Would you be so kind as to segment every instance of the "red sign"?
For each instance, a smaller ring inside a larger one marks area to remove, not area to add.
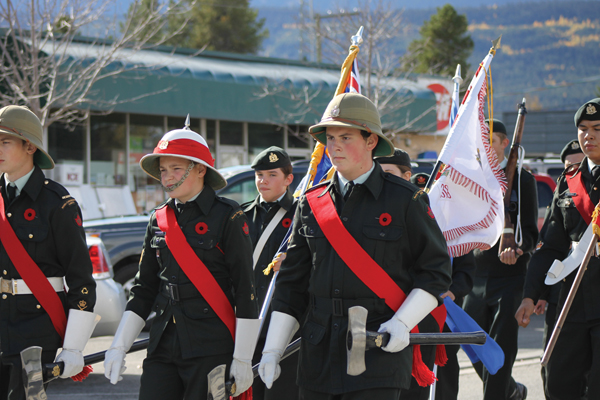
[[[439,131],[444,129],[448,127],[450,119],[450,114],[452,101],[451,100],[451,95],[448,91],[445,86],[435,83],[428,86],[428,88],[434,92],[436,97],[437,121],[437,130]]]

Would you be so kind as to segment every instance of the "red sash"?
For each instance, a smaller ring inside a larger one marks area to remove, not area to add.
[[[582,178],[582,173],[580,173],[579,169],[573,168],[572,171],[566,172],[566,180],[570,192],[577,195],[572,197],[572,199],[577,209],[588,226],[591,223],[592,217],[595,207],[590,198]]]
[[[227,297],[213,276],[191,247],[177,222],[175,214],[172,208],[166,205],[156,211],[156,218],[160,229],[165,232],[165,239],[168,246],[179,266],[222,321],[223,321],[228,328],[233,338],[235,339],[235,326],[236,322],[235,313]]]
[[[406,298],[406,294],[386,272],[374,261],[345,228],[338,215],[329,192],[319,197],[317,189],[307,193],[306,197],[318,224],[323,231],[326,237],[336,252],[344,262],[361,281],[379,297],[385,300],[386,304],[396,313]],[[421,386],[431,385],[434,381],[435,377],[422,360],[419,346],[413,346],[413,369],[412,374]],[[441,306],[435,309],[432,314],[438,323],[443,327],[446,312],[445,307]],[[410,331],[417,334],[418,325]]]
[[[67,322],[67,317],[62,302],[57,293],[51,285],[46,277],[24,248],[6,217],[4,199],[0,193],[0,239],[11,261],[19,274],[31,291],[34,296],[49,316],[54,327],[64,341]],[[84,366],[82,372],[70,378],[75,381],[83,381],[93,370],[93,366]]]
[[[10,259],[20,276],[31,290],[34,296],[49,316],[55,329],[63,339],[65,334],[67,319],[63,305],[57,293],[51,285],[47,278],[24,248],[6,217],[4,199],[0,193],[0,239]]]

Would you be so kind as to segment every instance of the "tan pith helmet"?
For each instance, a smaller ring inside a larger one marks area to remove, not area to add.
[[[309,131],[316,140],[326,145],[326,127],[346,127],[364,130],[370,133],[374,133],[379,136],[379,140],[373,152],[373,157],[386,156],[392,155],[394,151],[394,147],[391,141],[382,132],[380,116],[376,106],[366,97],[360,94],[354,93],[344,93],[334,97],[328,105],[319,123],[310,127]]]
[[[0,108],[0,134],[7,134],[27,141],[34,145],[37,149],[33,156],[33,163],[43,169],[53,169],[55,164],[53,160],[43,147],[43,129],[39,118],[30,110],[26,107],[11,105]]]

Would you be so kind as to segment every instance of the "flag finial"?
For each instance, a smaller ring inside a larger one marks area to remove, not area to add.
[[[500,48],[501,40],[502,35],[500,35],[497,39],[492,41],[492,47],[489,52],[495,54],[495,51]]]
[[[365,27],[361,26],[358,31],[357,34],[351,37],[352,45],[356,46],[357,45],[361,44],[363,41],[362,35],[363,33],[364,28]]]
[[[456,72],[454,77],[452,78],[454,82],[460,85],[461,83],[462,85],[463,80],[461,76],[461,65],[459,64],[457,64]]]
[[[183,129],[186,130],[190,130],[190,117],[188,112],[185,122],[185,125]]]

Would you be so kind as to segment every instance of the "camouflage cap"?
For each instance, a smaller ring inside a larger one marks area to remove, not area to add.
[[[588,120],[593,121],[600,120],[600,98],[596,98],[591,100],[590,100],[580,107],[576,113],[574,117],[575,126],[578,127],[579,123],[583,120]]]
[[[310,127],[309,131],[315,139],[325,145],[327,143],[325,131],[327,127],[346,127],[358,129],[379,135],[379,140],[373,152],[373,157],[392,155],[394,150],[393,144],[382,132],[380,116],[376,106],[365,96],[355,93],[344,93],[334,97],[327,107],[319,123]]]
[[[30,110],[26,107],[11,105],[0,108],[0,133],[10,135],[29,142],[34,145],[37,149],[33,156],[34,164],[43,169],[54,169],[54,161],[47,152],[43,149],[43,130],[42,125],[38,117]]]

